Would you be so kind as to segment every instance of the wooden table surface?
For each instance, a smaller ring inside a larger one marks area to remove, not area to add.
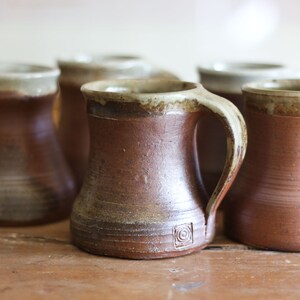
[[[228,240],[222,235],[220,225],[214,242],[206,249],[194,254],[179,258],[147,261],[135,261],[90,255],[79,250],[70,243],[69,222],[65,221],[54,224],[23,228],[0,228],[0,299],[132,299],[279,299],[300,299],[300,254],[255,250]]]

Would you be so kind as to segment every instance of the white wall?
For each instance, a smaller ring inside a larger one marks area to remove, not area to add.
[[[299,17],[300,1],[292,0],[104,0],[0,0],[0,61],[22,61],[39,63],[54,64],[57,57],[62,54],[69,54],[85,51],[104,54],[113,53],[139,54],[146,57],[153,62],[176,73],[186,80],[197,80],[195,67],[198,63],[213,60],[238,60],[279,62],[298,67],[300,66],[300,21]]]

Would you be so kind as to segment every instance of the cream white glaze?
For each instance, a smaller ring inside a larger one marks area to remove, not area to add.
[[[235,62],[230,63],[222,62],[216,62],[212,63],[204,64],[198,67],[198,71],[200,76],[200,80],[204,87],[211,91],[236,94],[241,94],[241,87],[246,83],[265,79],[282,78],[286,78],[294,74],[300,75],[299,71],[287,68],[280,64],[258,63]]]
[[[267,113],[271,115],[276,114],[300,115],[300,79],[281,79],[275,80],[268,80],[253,82],[243,85],[242,89],[244,94],[244,98],[246,103],[256,107],[261,110],[262,109]]]
[[[56,92],[58,88],[57,80],[60,73],[58,69],[43,66],[26,64],[10,63],[0,63],[0,91],[7,92],[13,92],[28,96],[41,96],[50,94]]]
[[[123,79],[138,78],[168,78],[177,79],[176,76],[166,71],[159,69],[152,64],[137,56],[115,55],[106,56],[102,55],[94,55],[84,53],[86,54],[80,54],[73,56],[65,56],[58,59],[58,65],[61,70],[61,76],[60,81],[77,85],[81,85],[88,82],[96,80]]]

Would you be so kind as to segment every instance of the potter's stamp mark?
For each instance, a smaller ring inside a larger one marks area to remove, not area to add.
[[[175,248],[179,248],[188,246],[192,244],[193,244],[193,224],[191,223],[186,223],[188,224],[183,224],[174,226],[173,228],[173,232],[174,244]]]

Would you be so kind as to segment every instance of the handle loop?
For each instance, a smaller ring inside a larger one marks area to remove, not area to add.
[[[223,98],[209,92],[201,86],[196,90],[193,90],[190,94],[190,100],[197,101],[200,106],[209,111],[215,116],[221,120],[225,128],[227,137],[227,153],[226,160],[223,171],[218,183],[207,204],[205,212],[206,224],[206,239],[209,240],[212,236],[214,232],[214,227],[216,211],[232,184],[239,170],[245,155],[247,144],[247,132],[245,122],[239,110],[229,101]]]

